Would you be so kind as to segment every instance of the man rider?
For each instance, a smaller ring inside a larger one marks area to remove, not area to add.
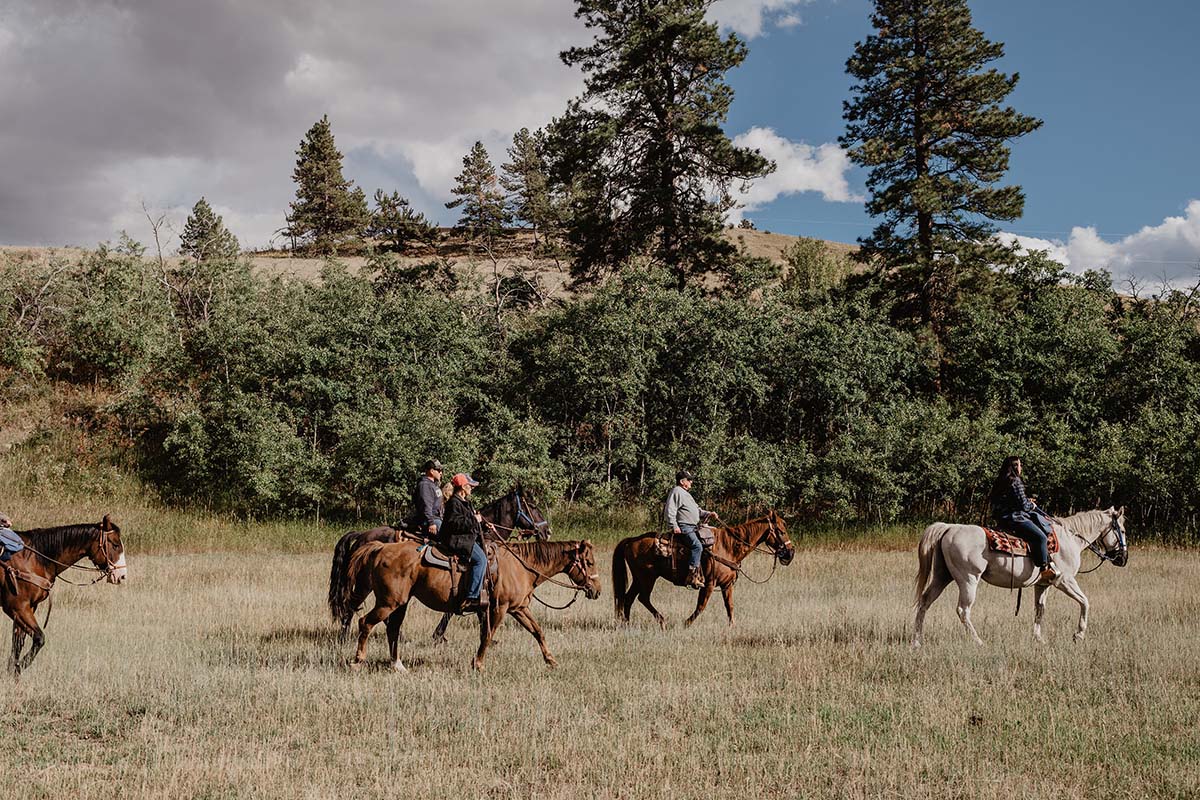
[[[486,555],[482,545],[482,518],[469,501],[473,489],[480,484],[467,474],[458,472],[451,481],[455,491],[446,505],[440,536],[441,545],[453,555],[469,560],[469,572],[462,578],[467,582],[459,589],[460,603],[458,613],[476,612],[482,609],[481,594],[487,563]]]
[[[694,477],[688,470],[680,470],[676,475],[676,484],[669,493],[664,505],[664,518],[668,527],[676,534],[684,534],[690,547],[689,554],[689,570],[686,584],[691,588],[697,589],[703,586],[704,580],[700,567],[703,547],[698,533],[698,528],[702,520],[717,519],[717,514],[700,508],[690,493]]]
[[[25,549],[24,543],[20,537],[12,528],[12,521],[5,515],[0,513],[0,562],[8,563],[13,555]]]
[[[440,486],[443,469],[441,462],[437,459],[431,459],[424,463],[424,473],[415,486],[413,492],[413,510],[407,521],[407,526],[410,531],[432,537],[436,537],[442,525],[444,509],[443,495]]]

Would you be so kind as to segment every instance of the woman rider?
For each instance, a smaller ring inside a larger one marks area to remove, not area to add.
[[[481,607],[481,591],[487,564],[486,556],[482,546],[482,518],[472,505],[469,498],[474,488],[480,484],[465,473],[457,473],[451,480],[455,491],[446,505],[440,533],[440,541],[449,552],[458,557],[469,560],[470,569],[463,579],[466,583],[460,586],[459,595],[462,599],[458,611],[462,613],[478,611]],[[486,526],[494,531],[490,522]]]
[[[1058,577],[1058,571],[1049,557],[1047,545],[1048,532],[1044,530],[1040,511],[1032,500],[1027,497],[1021,476],[1023,470],[1020,457],[1010,456],[1005,459],[992,488],[990,497],[992,513],[999,527],[1023,539],[1029,546],[1029,555],[1040,570],[1039,581],[1049,581]]]

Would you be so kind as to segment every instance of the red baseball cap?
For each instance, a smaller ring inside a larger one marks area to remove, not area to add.
[[[469,475],[465,473],[458,473],[453,476],[452,481],[453,486],[458,487],[469,485],[473,487],[479,485],[479,482],[475,480]]]

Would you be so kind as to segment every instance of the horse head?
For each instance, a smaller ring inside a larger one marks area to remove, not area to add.
[[[1124,523],[1125,507],[1123,506],[1118,509],[1110,508],[1105,512],[1109,518],[1109,524],[1099,539],[1104,549],[1104,558],[1118,567],[1125,567],[1128,562],[1128,543]]]
[[[518,483],[511,493],[513,500],[514,507],[512,528],[532,532],[534,538],[545,541],[550,538],[551,532],[550,524],[528,492]]]
[[[787,533],[786,526],[782,518],[773,508],[767,516],[768,532],[763,541],[774,553],[781,563],[785,566],[789,565],[795,556],[795,548]]]
[[[123,583],[127,578],[127,570],[124,549],[120,529],[107,513],[97,526],[96,533],[87,555],[97,568],[105,572],[108,582],[116,584]]]
[[[572,563],[566,568],[566,573],[573,583],[584,591],[587,598],[593,600],[599,598],[601,594],[600,576],[596,566],[593,544],[587,540],[575,543]]]

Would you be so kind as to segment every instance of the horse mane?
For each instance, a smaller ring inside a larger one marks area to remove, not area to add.
[[[566,545],[576,546],[577,542],[562,540],[556,541],[532,541],[506,544],[523,558],[543,564],[548,564],[562,556],[568,549]]]
[[[29,541],[31,547],[43,561],[45,557],[54,558],[70,547],[83,544],[92,538],[99,529],[99,525],[95,523],[89,523],[27,530],[16,532],[21,536]]]
[[[1084,535],[1079,533],[1079,529],[1085,529],[1087,533],[1099,533],[1109,512],[1103,509],[1095,509],[1076,513],[1070,516],[1058,518],[1067,529],[1077,535]]]

